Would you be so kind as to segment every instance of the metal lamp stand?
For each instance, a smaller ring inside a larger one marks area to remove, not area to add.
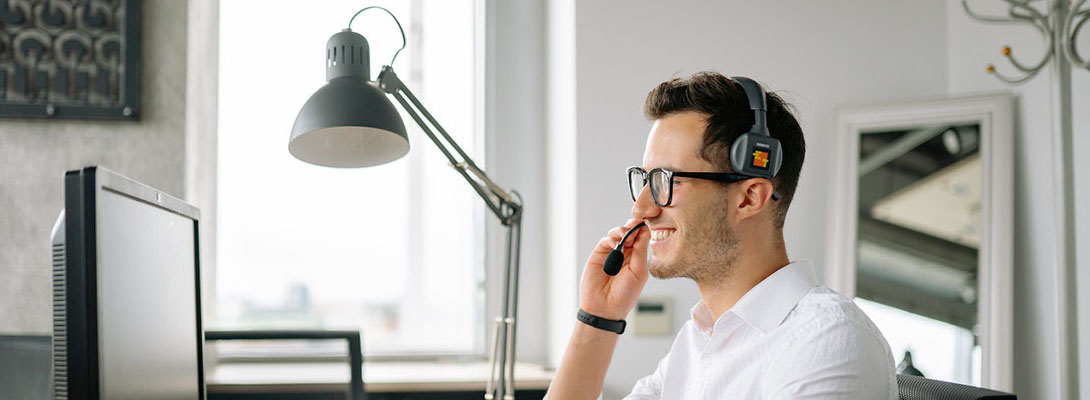
[[[494,183],[457,144],[397,76],[391,66],[384,66],[377,79],[378,87],[394,97],[402,107],[439,149],[458,173],[463,176],[474,190],[508,230],[506,248],[505,284],[503,298],[502,316],[496,317],[493,334],[494,340],[490,355],[490,370],[484,398],[490,400],[501,397],[505,400],[514,400],[515,335],[517,310],[522,207],[522,199],[516,191],[507,192]]]

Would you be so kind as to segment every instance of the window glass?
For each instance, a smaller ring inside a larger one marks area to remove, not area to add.
[[[404,111],[401,115],[410,134],[410,154],[383,166],[359,169],[336,169],[311,165],[292,157],[287,150],[291,128],[302,105],[325,81],[324,47],[329,37],[345,28],[353,14],[365,5],[383,5],[398,17],[410,42],[393,66],[403,81],[461,146],[474,158],[480,149],[475,119],[477,14],[474,1],[360,1],[327,0],[304,3],[233,0],[221,2],[219,99],[216,315],[211,328],[292,328],[361,329],[367,354],[456,354],[483,351],[483,277],[480,266],[484,249],[481,201]],[[380,10],[368,10],[355,19],[352,29],[368,38],[372,80],[402,43],[394,20]]]
[[[906,352],[911,352],[912,365],[928,378],[980,386],[980,347],[974,343],[974,337],[971,331],[954,325],[857,297],[855,301],[877,326],[888,342],[896,363],[903,363]]]

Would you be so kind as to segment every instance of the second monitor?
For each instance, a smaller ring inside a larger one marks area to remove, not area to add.
[[[100,167],[90,167],[67,172],[64,178],[64,208],[53,230],[54,356],[54,399],[104,399],[193,400],[206,398],[202,364],[203,334],[201,317],[198,230],[199,213],[197,208],[169,195]]]

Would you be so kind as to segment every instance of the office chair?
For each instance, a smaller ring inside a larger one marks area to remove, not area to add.
[[[897,381],[900,400],[1016,400],[1016,395],[971,386],[924,378],[917,376],[897,374]]]
[[[296,340],[319,339],[342,339],[348,342],[348,356],[347,360],[350,366],[349,400],[366,400],[367,396],[365,392],[362,377],[362,349],[360,331],[295,330],[275,330],[271,331],[255,330],[242,330],[238,331],[205,331],[205,341],[240,340]]]

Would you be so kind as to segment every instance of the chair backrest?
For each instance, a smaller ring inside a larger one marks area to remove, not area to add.
[[[915,376],[898,374],[897,382],[901,400],[1015,400],[1016,396],[1012,394],[976,387]]]
[[[51,398],[52,360],[52,343],[51,336],[26,336],[0,335],[0,399],[8,399],[43,400]]]
[[[205,341],[230,340],[296,340],[319,339],[342,339],[347,341],[348,347],[347,359],[350,369],[350,377],[348,399],[353,400],[367,400],[367,395],[364,389],[362,375],[362,346],[360,331],[303,330],[240,330],[238,331],[205,331]]]

